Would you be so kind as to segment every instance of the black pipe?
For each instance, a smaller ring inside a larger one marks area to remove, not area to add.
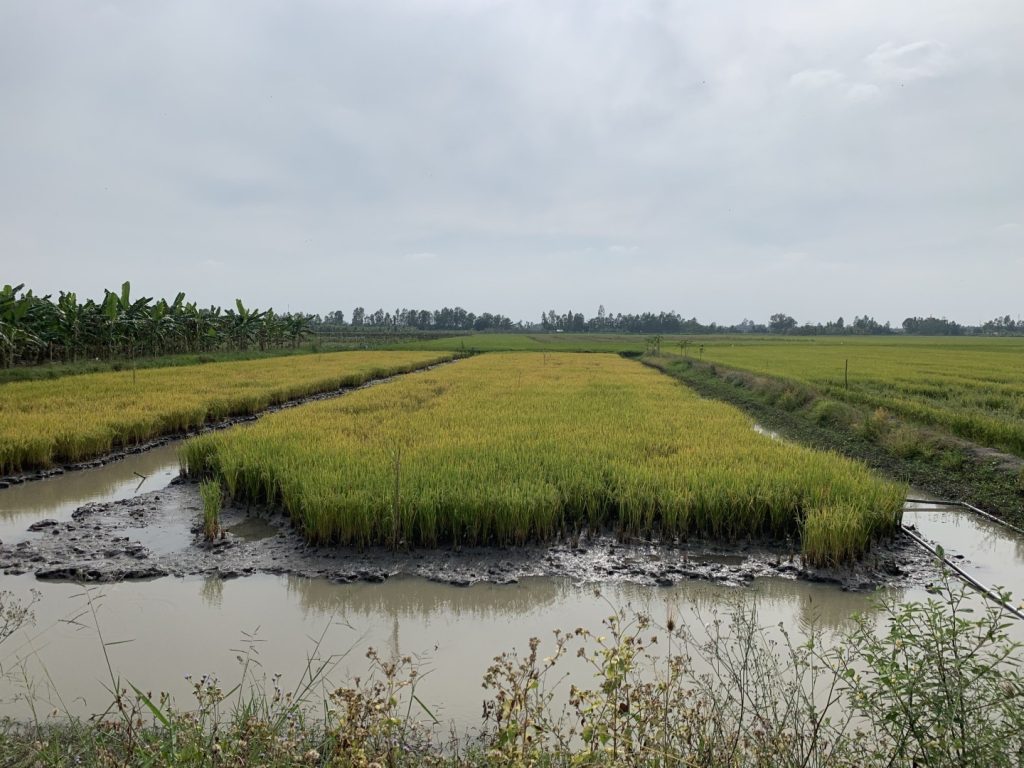
[[[916,543],[938,558],[968,584],[980,592],[987,598],[1000,605],[1012,615],[1019,619],[1024,620],[1024,612],[1000,599],[994,591],[975,578],[955,563],[946,558],[944,554],[940,556],[937,550],[907,526],[901,526],[902,531]]]
[[[977,514],[989,520],[1012,530],[1020,534],[1024,535],[1024,530],[1012,524],[968,503],[960,501],[944,500],[932,500],[908,498],[904,501],[911,503],[930,504],[934,506],[956,506],[968,509]]]

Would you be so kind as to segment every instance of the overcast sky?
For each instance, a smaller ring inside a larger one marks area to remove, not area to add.
[[[180,289],[204,305],[233,303],[324,313],[333,309],[455,306],[538,321],[542,309],[624,312],[670,310],[727,324],[784,310],[802,322],[866,314],[898,323],[907,315],[936,314],[967,322],[1024,313],[1024,7],[1020,0],[798,1],[450,0],[343,2],[323,0],[0,1],[0,282],[26,283],[40,294],[66,289],[95,298],[129,278],[137,295],[173,296]]]

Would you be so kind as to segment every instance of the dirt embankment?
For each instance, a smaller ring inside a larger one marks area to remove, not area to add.
[[[834,583],[846,589],[872,589],[880,585],[912,585],[926,583],[937,575],[928,557],[903,537],[876,549],[864,561],[848,568],[828,569],[803,568],[799,558],[783,554],[781,549],[750,543],[724,545],[695,542],[661,544],[652,542],[622,543],[609,536],[547,546],[399,551],[376,549],[360,552],[345,548],[310,547],[284,515],[250,516],[244,508],[228,507],[221,516],[226,536],[211,543],[202,542],[200,523],[202,504],[197,485],[179,478],[166,489],[118,502],[85,505],[74,512],[70,522],[40,521],[31,526],[32,534],[14,545],[0,545],[0,570],[8,574],[33,573],[41,579],[99,582],[201,574],[231,577],[263,572],[327,578],[340,582],[362,581],[377,582],[402,573],[458,585],[480,582],[508,583],[532,576],[561,576],[581,582],[621,581],[666,586],[687,579],[704,579],[738,587],[758,577],[774,576]]]

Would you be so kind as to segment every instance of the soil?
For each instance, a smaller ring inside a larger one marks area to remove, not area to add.
[[[564,576],[579,582],[625,582],[666,586],[688,579],[703,579],[737,587],[767,576],[833,583],[846,590],[871,590],[881,586],[915,586],[930,582],[938,575],[929,556],[903,536],[875,548],[863,561],[844,568],[809,568],[778,544],[750,542],[727,544],[692,541],[680,543],[639,542],[623,543],[610,536],[519,548],[472,548],[399,551],[372,549],[360,552],[349,548],[309,546],[283,513],[250,514],[244,507],[230,506],[222,512],[223,538],[205,543],[201,530],[202,502],[196,484],[181,477],[166,488],[123,501],[87,504],[74,511],[71,522],[44,520],[33,523],[26,540],[0,548],[0,570],[9,575],[32,573],[39,579],[84,582],[107,582],[156,578],[164,576],[213,575],[229,578],[262,572],[326,578],[339,582],[379,582],[401,573],[466,587],[476,582],[511,583],[532,576]]]

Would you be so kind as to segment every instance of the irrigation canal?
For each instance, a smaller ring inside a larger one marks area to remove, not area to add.
[[[168,690],[182,706],[189,706],[192,682],[205,674],[216,674],[227,690],[240,680],[241,660],[250,659],[250,673],[258,679],[280,673],[285,687],[301,679],[309,654],[336,660],[328,679],[335,685],[367,672],[366,648],[415,657],[425,675],[417,693],[443,722],[470,729],[479,723],[483,674],[497,652],[526,648],[530,636],[542,638],[541,655],[551,648],[552,629],[598,628],[613,606],[630,605],[656,619],[690,623],[755,602],[762,624],[837,629],[854,613],[872,610],[871,596],[829,585],[767,577],[740,588],[691,579],[664,588],[621,583],[593,587],[550,578],[525,579],[517,584],[459,587],[413,578],[393,578],[381,584],[338,584],[327,580],[265,574],[227,580],[214,577],[168,578],[97,586],[89,591],[70,583],[40,582],[29,574],[0,577],[0,588],[26,599],[37,589],[36,625],[0,645],[0,713],[25,718],[58,710],[90,715],[107,708],[110,682],[96,625],[98,620],[115,674],[145,691]],[[29,525],[43,519],[67,520],[80,504],[123,499],[165,487],[178,473],[176,445],[170,444],[114,463],[0,490],[0,539],[5,547],[46,532],[27,532]],[[941,543],[947,556],[986,585],[1006,587],[1024,596],[1024,536],[968,511],[929,503],[908,504],[904,520],[924,538]],[[923,599],[923,589],[889,590],[898,599]],[[1013,632],[1024,635],[1024,623]]]

